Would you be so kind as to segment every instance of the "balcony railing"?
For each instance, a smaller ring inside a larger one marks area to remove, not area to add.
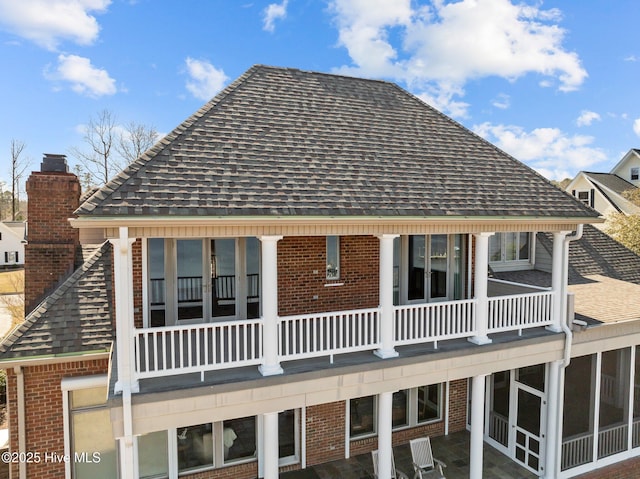
[[[263,364],[263,320],[259,319],[242,320],[141,329],[135,330],[135,375],[138,379],[193,372],[201,372]],[[278,317],[277,344],[279,361],[290,361],[316,357],[326,357],[332,362],[334,355],[360,351],[375,350],[381,347],[380,312],[378,308]],[[433,343],[436,348],[440,341],[476,336],[477,301],[473,299],[465,300],[395,306],[393,313],[394,330],[392,346]],[[551,292],[530,293],[489,298],[488,312],[489,333],[518,330],[551,324]]]

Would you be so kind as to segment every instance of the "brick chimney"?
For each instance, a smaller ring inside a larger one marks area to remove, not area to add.
[[[79,247],[79,231],[71,227],[68,221],[78,207],[81,191],[79,180],[75,174],[69,173],[65,155],[45,154],[39,172],[32,172],[26,183],[28,203],[27,244],[25,248],[25,314],[31,312],[58,283],[74,271],[76,253]]]

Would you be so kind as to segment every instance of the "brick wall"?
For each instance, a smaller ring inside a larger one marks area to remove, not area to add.
[[[335,460],[344,458],[345,452],[344,448],[345,428],[345,404],[342,400],[338,402],[329,403],[308,407],[306,413],[306,426],[307,442],[306,446],[307,454],[307,465],[311,466]]]
[[[598,469],[582,475],[576,476],[576,479],[637,479],[640,475],[640,458],[634,458],[610,466]]]
[[[78,230],[71,227],[67,220],[79,205],[80,185],[77,177],[73,174],[50,172],[33,172],[25,184],[28,197],[28,243],[25,248],[25,299],[26,313],[30,312],[51,288],[72,272],[79,243]]]
[[[286,237],[278,242],[278,296],[279,314],[283,316],[297,314],[376,307],[379,303],[378,295],[379,283],[379,240],[371,236],[340,236],[340,280],[326,280],[326,240],[324,236],[318,237]],[[343,284],[330,287],[326,284]]]
[[[27,367],[23,368],[25,394],[25,405],[26,451],[45,453],[52,452],[64,455],[64,430],[61,382],[63,378],[102,374],[106,374],[108,369],[108,359]],[[10,451],[18,451],[17,385],[17,378],[13,369],[7,369],[7,400],[9,419],[10,441]],[[32,479],[55,479],[64,477],[64,464],[47,463],[42,462],[38,464],[27,464],[27,478]],[[18,477],[18,464],[11,464],[11,477]]]
[[[142,286],[142,239],[137,239],[132,245],[132,265],[133,287],[134,324],[136,328],[143,328],[143,309]]]

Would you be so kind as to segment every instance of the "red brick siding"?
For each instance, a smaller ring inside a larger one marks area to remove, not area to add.
[[[461,379],[459,380],[451,381],[449,384],[449,432],[452,433],[465,430],[466,426],[466,421],[467,401],[468,395],[467,391],[468,381],[467,379]]]
[[[136,328],[143,328],[143,312],[142,283],[142,239],[137,239],[132,246],[132,265],[133,287],[134,324]]]
[[[344,446],[345,440],[345,403],[342,401],[308,407],[306,413],[306,426],[307,442],[306,446],[307,456],[307,465],[311,466],[339,459],[344,458],[345,454]]]
[[[576,476],[577,479],[637,479],[640,475],[640,458],[634,458],[610,466],[598,469],[582,475]]]
[[[278,242],[278,294],[279,314],[283,316],[287,315],[375,307],[379,305],[379,240],[371,236],[340,236],[340,280],[326,280],[326,239],[323,235],[317,237],[286,237]],[[343,285],[330,287],[324,285],[333,283],[343,283]]]
[[[27,367],[23,368],[25,395],[25,405],[26,451],[45,453],[46,452],[64,454],[64,430],[61,382],[63,378],[85,376],[107,373],[108,359]],[[10,443],[10,451],[18,451],[17,385],[17,378],[13,369],[7,369],[7,396],[9,415]],[[32,479],[56,479],[64,476],[64,464],[49,463],[27,464],[27,478]],[[18,477],[18,464],[11,464],[12,477]]]
[[[79,231],[70,226],[68,219],[78,207],[81,189],[78,179],[74,174],[33,172],[25,184],[28,197],[28,216],[29,220],[28,243],[25,247],[25,303],[27,312],[31,311],[49,290],[73,271],[77,249],[79,244]]]

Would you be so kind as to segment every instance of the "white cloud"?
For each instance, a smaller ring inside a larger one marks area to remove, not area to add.
[[[543,10],[537,6],[515,5],[508,0],[463,0],[455,2],[433,0],[430,5],[413,8],[410,0],[387,1],[383,0],[331,0],[330,7],[335,16],[339,32],[339,45],[346,47],[354,66],[344,66],[338,69],[341,73],[388,77],[407,82],[411,89],[424,90],[426,84],[449,91],[459,91],[458,95],[464,95],[464,86],[469,80],[491,76],[496,76],[514,80],[523,75],[533,73],[543,76],[544,83],[553,80],[561,91],[577,90],[587,76],[576,53],[567,51],[562,47],[565,31],[556,24],[561,19],[558,9]],[[389,36],[400,37],[403,41],[392,44]]]
[[[96,40],[100,28],[96,19],[91,13],[103,13],[110,4],[111,0],[0,0],[0,25],[2,29],[9,31],[19,36],[30,40],[42,47],[54,51],[62,40],[70,40],[81,45],[91,44]]]
[[[601,119],[600,115],[594,111],[583,110],[578,118],[577,117],[576,123],[578,127],[586,126],[590,126],[595,120],[600,121]]]
[[[640,118],[636,118],[633,124],[633,130],[637,136],[638,135],[640,138]]]
[[[58,65],[54,72],[45,72],[45,76],[51,80],[58,81],[62,81],[71,83],[71,89],[77,93],[92,97],[96,97],[115,94],[117,90],[114,79],[111,78],[106,70],[94,67],[91,63],[90,59],[74,55],[66,55],[62,54],[58,56]]]
[[[281,4],[274,3],[270,4],[265,8],[264,12],[263,29],[266,31],[273,32],[275,29],[275,21],[286,17],[287,12],[288,0],[283,0]]]
[[[500,93],[492,101],[492,105],[497,108],[500,109],[508,109],[510,106],[510,95]]]
[[[537,128],[529,132],[517,126],[509,125],[496,125],[489,123],[484,123],[473,127],[476,133],[483,137],[519,160],[524,162],[548,178],[560,180],[567,177],[573,177],[578,171],[591,169],[595,165],[608,159],[601,149],[592,146],[594,138],[589,136],[581,135],[570,135],[556,128]]]
[[[639,58],[635,55],[632,54],[624,58],[624,61],[629,62],[635,62],[639,61]]]
[[[208,101],[220,91],[223,87],[228,78],[222,69],[216,69],[210,62],[203,60],[198,60],[188,57],[185,61],[190,80],[187,81],[186,86],[187,90],[195,97],[201,100]]]

